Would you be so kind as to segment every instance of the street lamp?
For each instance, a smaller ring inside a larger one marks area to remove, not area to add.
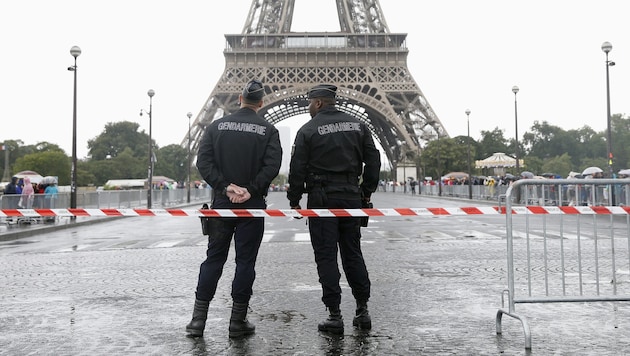
[[[150,99],[150,105],[148,114],[149,118],[149,131],[148,152],[149,150],[148,157],[148,180],[147,203],[147,209],[151,209],[152,205],[152,190],[153,168],[153,162],[152,127],[152,98],[155,94],[155,90],[151,89],[147,93]],[[142,111],[141,109],[140,115],[142,115]]]
[[[440,133],[439,129],[440,128],[436,129],[437,137],[437,160],[438,180],[438,196],[442,196],[442,182],[441,175],[440,154]]]
[[[77,57],[81,54],[81,50],[79,46],[74,46],[70,49],[70,53],[74,58],[74,65],[67,69],[74,72],[74,84],[73,107],[73,123],[72,146],[72,154],[71,177],[71,189],[70,208],[75,209],[77,206],[77,146],[76,140],[77,132]]]
[[[188,121],[188,155],[187,159],[188,163],[187,180],[187,203],[190,203],[190,195],[191,183],[190,181],[191,173],[191,125],[190,120],[192,116],[192,115],[191,111],[187,113]]]
[[[515,97],[514,101],[515,113],[515,147],[516,169],[516,174],[520,176],[519,159],[519,152],[518,133],[518,129],[517,108],[517,94],[519,90],[519,86],[513,86],[512,89],[513,94],[514,93]]]
[[[468,173],[468,183],[469,199],[473,200],[472,199],[472,177],[471,168],[470,137],[470,133],[469,116],[471,112],[468,108],[465,112],[467,116],[467,149],[468,153],[467,157]]]
[[[607,105],[607,141],[608,155],[609,177],[612,178],[613,176],[613,159],[611,133],[611,120],[610,97],[609,72],[609,67],[615,65],[615,62],[609,61],[608,57],[608,53],[612,50],[612,44],[609,42],[604,42],[601,46],[602,51],[605,52],[606,58],[605,64],[606,66],[606,83]]]

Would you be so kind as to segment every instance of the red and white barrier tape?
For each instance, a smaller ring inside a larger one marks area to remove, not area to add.
[[[217,217],[360,217],[441,216],[464,215],[498,215],[505,214],[505,207],[451,207],[447,208],[397,208],[375,209],[303,209],[299,210],[289,209],[217,209],[195,210],[173,209],[39,209],[6,209],[0,210],[0,217],[105,217],[130,216]],[[630,215],[630,206],[619,207],[615,206],[563,206],[559,207],[551,206],[518,206],[512,208],[512,213],[520,215],[527,214],[542,215]]]

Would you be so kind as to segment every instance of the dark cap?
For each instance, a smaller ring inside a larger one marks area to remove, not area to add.
[[[335,98],[336,96],[337,87],[333,85],[327,84],[321,84],[311,88],[308,92],[308,98],[311,99],[320,97],[324,97]]]
[[[243,98],[252,101],[261,101],[265,93],[263,85],[261,81],[257,80],[250,80],[245,86],[242,93]]]

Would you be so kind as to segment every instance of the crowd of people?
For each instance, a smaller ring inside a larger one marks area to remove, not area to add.
[[[58,194],[57,181],[49,181],[36,183],[31,181],[29,176],[21,178],[13,176],[10,183],[5,186],[2,201],[3,208],[12,209],[52,208],[55,208],[54,203]]]

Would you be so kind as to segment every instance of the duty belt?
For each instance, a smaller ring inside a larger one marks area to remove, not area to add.
[[[307,177],[306,182],[311,184],[324,183],[348,183],[352,185],[358,185],[358,176],[354,174],[349,173],[345,174],[325,174],[309,173]]]

